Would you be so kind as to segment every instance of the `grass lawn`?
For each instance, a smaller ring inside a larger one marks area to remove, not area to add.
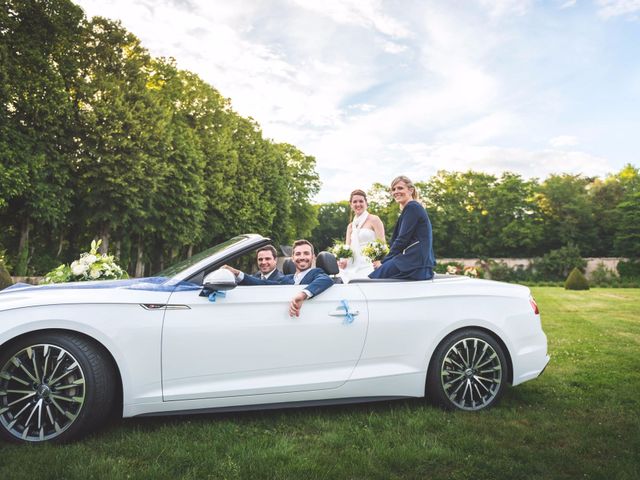
[[[64,479],[106,478],[201,479],[212,478],[373,479],[640,479],[640,289],[598,289],[576,292],[554,287],[531,288],[542,312],[543,326],[549,339],[551,362],[542,377],[508,390],[498,406],[482,413],[444,412],[418,399],[351,406],[280,410],[265,412],[121,420],[84,440],[72,445],[26,447],[0,443],[0,479]]]

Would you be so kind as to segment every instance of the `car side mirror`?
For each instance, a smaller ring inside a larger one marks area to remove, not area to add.
[[[234,274],[229,270],[221,268],[206,275],[203,281],[203,288],[211,292],[214,291],[223,291],[230,290],[236,287],[236,279]]]

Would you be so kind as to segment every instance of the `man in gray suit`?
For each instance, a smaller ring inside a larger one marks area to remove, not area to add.
[[[283,273],[277,269],[277,250],[271,245],[266,245],[258,250],[256,254],[256,260],[259,270],[259,271],[254,274],[254,277],[266,280],[278,281],[283,277]]]

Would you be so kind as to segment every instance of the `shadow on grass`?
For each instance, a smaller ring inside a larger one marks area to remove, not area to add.
[[[333,421],[342,417],[349,417],[354,415],[385,414],[391,411],[401,409],[432,409],[436,411],[442,411],[438,408],[432,406],[423,398],[402,399],[350,404],[326,405],[321,406],[313,405],[307,406],[303,405],[292,407],[249,410],[229,412],[229,411],[183,414],[125,418],[116,418],[103,430],[103,434],[117,430],[130,429],[145,432],[154,432],[167,427],[172,427],[187,423],[194,425],[203,425],[223,421],[229,421],[240,425],[265,422],[274,423],[286,420],[290,421],[294,416],[302,419],[306,417],[322,417],[328,421]]]

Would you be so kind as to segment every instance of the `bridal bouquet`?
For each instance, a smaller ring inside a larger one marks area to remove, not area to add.
[[[94,241],[91,244],[91,248],[89,252],[85,252],[81,254],[79,259],[74,261],[69,265],[63,264],[45,275],[43,283],[55,283],[96,280],[104,280],[128,278],[128,274],[119,266],[115,262],[113,255],[99,254],[97,252],[102,240]]]
[[[369,243],[362,248],[362,253],[372,261],[379,261],[383,259],[389,252],[389,248],[387,244],[378,240]]]
[[[337,243],[328,250],[338,259],[343,258],[353,258],[353,252],[349,245],[341,243]]]

